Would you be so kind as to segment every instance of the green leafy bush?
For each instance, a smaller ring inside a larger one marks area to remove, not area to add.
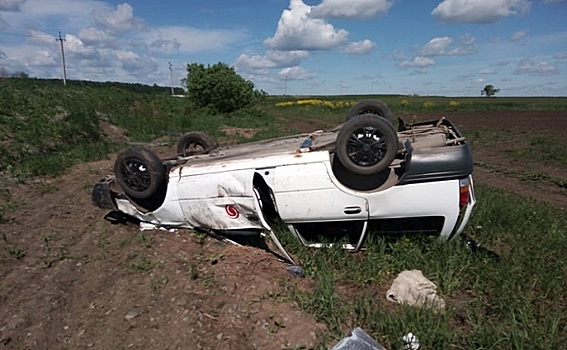
[[[188,64],[187,69],[188,73],[186,78],[182,80],[187,87],[189,100],[198,108],[210,108],[213,112],[230,113],[251,106],[264,94],[254,89],[254,84],[238,75],[233,68],[224,63],[219,63],[206,67],[202,64],[196,63]]]

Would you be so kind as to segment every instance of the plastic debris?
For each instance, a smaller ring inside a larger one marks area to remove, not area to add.
[[[492,251],[491,251],[483,246],[482,245],[471,238],[470,237],[466,237],[465,239],[465,243],[468,250],[472,253],[477,253],[483,255],[493,260],[498,261],[500,260],[500,256]]]
[[[301,153],[309,152],[310,148],[312,147],[313,141],[311,137],[309,137],[305,139],[299,147],[298,151]]]
[[[299,266],[291,266],[288,268],[288,272],[289,272],[293,275],[297,277],[304,277],[304,273],[303,269]]]
[[[412,332],[408,332],[407,334],[402,337],[402,339],[404,343],[403,348],[407,350],[417,350],[420,348],[420,344],[418,339]]]
[[[335,345],[331,350],[388,350],[380,344],[373,338],[360,328],[356,327],[352,332],[351,336],[344,338]]]

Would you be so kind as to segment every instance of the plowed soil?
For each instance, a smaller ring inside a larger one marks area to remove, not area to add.
[[[11,205],[0,228],[0,349],[280,349],[314,345],[318,336],[326,332],[325,328],[291,302],[277,296],[282,284],[297,283],[307,288],[309,282],[287,272],[287,266],[265,249],[232,245],[185,230],[176,232],[156,231],[140,232],[137,225],[113,225],[102,218],[108,211],[92,206],[90,198],[92,185],[112,171],[114,156],[110,159],[76,166],[66,174],[55,179],[41,179],[22,184],[6,183],[0,198]],[[566,166],[535,160],[511,158],[509,153],[523,148],[533,135],[551,135],[561,140],[567,139],[567,111],[555,112],[445,113],[465,134],[479,131],[497,135],[503,132],[526,135],[524,145],[517,137],[497,139],[493,144],[477,143],[473,148],[476,165],[474,173],[476,182],[492,185],[546,202],[563,209],[567,208],[566,189],[545,178],[567,180]],[[528,181],[522,174],[547,174],[542,182],[533,177]],[[415,119],[428,119],[439,115],[419,114]],[[155,148],[161,155],[173,149]]]

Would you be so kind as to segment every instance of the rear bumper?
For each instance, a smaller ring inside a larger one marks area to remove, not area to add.
[[[469,175],[469,199],[467,205],[460,209],[459,216],[456,225],[451,233],[448,238],[450,240],[455,238],[460,235],[463,231],[470,217],[473,208],[476,203],[476,200],[472,175]]]

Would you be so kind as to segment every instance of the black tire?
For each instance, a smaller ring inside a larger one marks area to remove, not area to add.
[[[338,135],[336,142],[336,153],[340,161],[346,169],[356,174],[365,175],[370,175],[379,173],[386,170],[397,154],[398,142],[398,138],[397,133],[390,122],[384,118],[373,114],[363,114],[349,119],[343,126]]]
[[[164,165],[157,155],[147,149],[141,148],[131,148],[123,151],[119,154],[115,162],[114,168],[115,176],[117,182],[126,194],[136,199],[148,199],[160,197],[159,191],[165,191],[166,173]]]
[[[386,104],[378,100],[371,99],[361,101],[356,104],[350,109],[348,114],[346,120],[348,120],[356,116],[366,114],[371,114],[383,117],[389,121],[393,124],[395,121],[394,115]]]
[[[218,147],[218,144],[210,137],[206,134],[202,132],[190,132],[183,135],[179,140],[177,144],[177,151],[178,155],[185,157],[193,155],[206,154]]]

